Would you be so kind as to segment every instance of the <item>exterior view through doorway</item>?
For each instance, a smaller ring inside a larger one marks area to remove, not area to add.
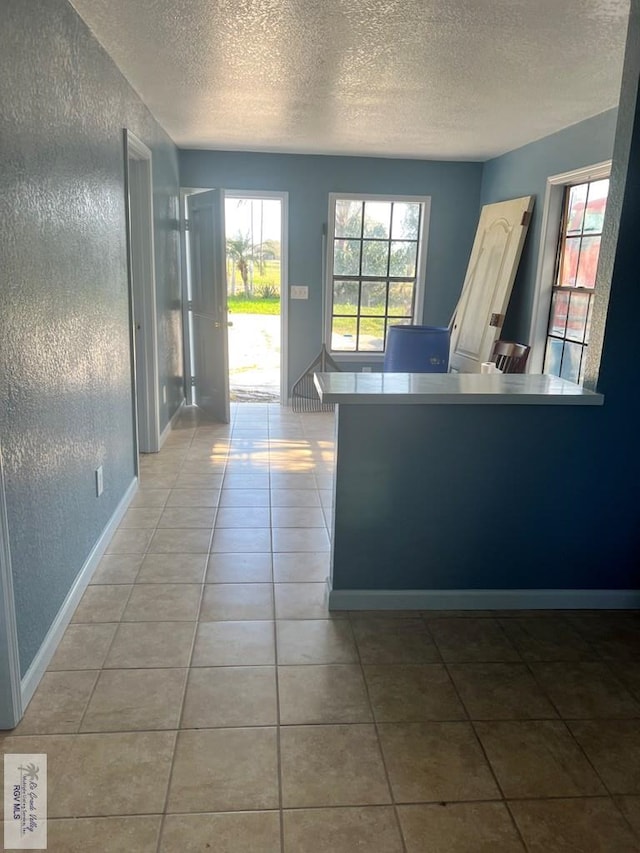
[[[224,211],[228,321],[229,381],[230,400],[240,402],[287,402],[286,351],[286,309],[287,305],[286,258],[286,193],[225,191]]]

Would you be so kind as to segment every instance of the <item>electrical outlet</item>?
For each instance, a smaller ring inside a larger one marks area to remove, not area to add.
[[[96,496],[99,497],[103,494],[104,488],[103,471],[103,467],[101,464],[95,471]]]
[[[306,300],[309,298],[308,293],[309,290],[308,286],[291,286],[290,291],[291,299]]]
[[[371,367],[369,366],[363,366],[361,370],[362,373],[371,373]]]
[[[166,385],[163,385],[162,392],[163,400],[163,404],[167,405],[167,389]]]

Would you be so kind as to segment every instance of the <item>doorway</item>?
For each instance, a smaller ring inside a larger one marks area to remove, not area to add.
[[[156,300],[153,228],[153,192],[151,150],[129,131],[125,129],[125,145],[127,226],[129,262],[131,342],[133,357],[133,416],[135,427],[135,470],[138,470],[137,460],[138,452],[154,453],[160,450],[160,419]]]
[[[235,399],[246,402],[253,401],[277,400],[286,405],[288,394],[287,356],[288,304],[287,193],[190,189],[181,190],[184,221],[184,250],[185,358],[189,365],[188,402],[203,408],[217,421],[228,422],[230,414],[230,348],[233,360],[233,381],[237,389]],[[269,370],[259,374],[266,350],[270,354]],[[259,336],[263,357],[256,358],[254,338]],[[264,332],[256,331],[257,326],[264,327]],[[228,214],[231,225],[225,225]],[[230,347],[230,334],[235,336]]]
[[[237,402],[278,402],[287,400],[286,353],[286,231],[284,223],[286,212],[286,193],[225,191],[225,230],[226,276],[228,316],[229,377],[230,399]]]

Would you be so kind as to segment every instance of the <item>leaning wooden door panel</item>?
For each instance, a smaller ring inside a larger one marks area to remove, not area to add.
[[[533,195],[487,206],[483,206],[460,299],[454,316],[451,333],[450,369],[454,372],[479,373],[482,362],[488,360],[495,340],[499,337],[521,255],[534,203]]]

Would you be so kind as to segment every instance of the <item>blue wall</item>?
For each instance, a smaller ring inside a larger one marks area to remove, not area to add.
[[[503,330],[503,338],[529,342],[530,326],[533,306],[540,241],[540,234],[547,178],[553,176],[608,160],[612,158],[616,124],[617,108],[599,115],[489,161],[484,164],[481,194],[481,205],[532,194],[536,197],[534,211]]]
[[[340,405],[337,475],[333,589],[635,589],[639,578],[634,574],[640,541],[636,503],[603,497],[630,493],[632,471],[638,475],[637,452],[632,457],[626,447],[599,448],[596,438],[609,428],[612,412],[600,406],[442,405],[425,406]]]
[[[322,265],[322,227],[328,216],[328,196],[330,192],[428,195],[432,197],[427,262],[424,322],[435,325],[446,325],[455,306],[464,278],[477,223],[483,164],[321,156],[261,154],[205,151],[180,151],[180,176],[182,186],[196,188],[218,187],[235,190],[284,191],[289,192],[289,284],[309,285],[309,302],[291,300],[289,314],[289,379],[292,384],[317,354],[320,346],[323,310]]]
[[[0,33],[0,119],[2,123],[0,169],[0,400],[0,432],[4,458],[10,538],[22,673],[26,672],[76,577],[134,476],[124,178],[123,127],[128,127],[153,150],[155,237],[161,382],[168,382],[168,402],[161,415],[165,424],[183,396],[178,233],[176,229],[178,166],[176,149],[66,0],[3,0]],[[95,497],[94,469],[104,465],[105,492],[99,500]]]

